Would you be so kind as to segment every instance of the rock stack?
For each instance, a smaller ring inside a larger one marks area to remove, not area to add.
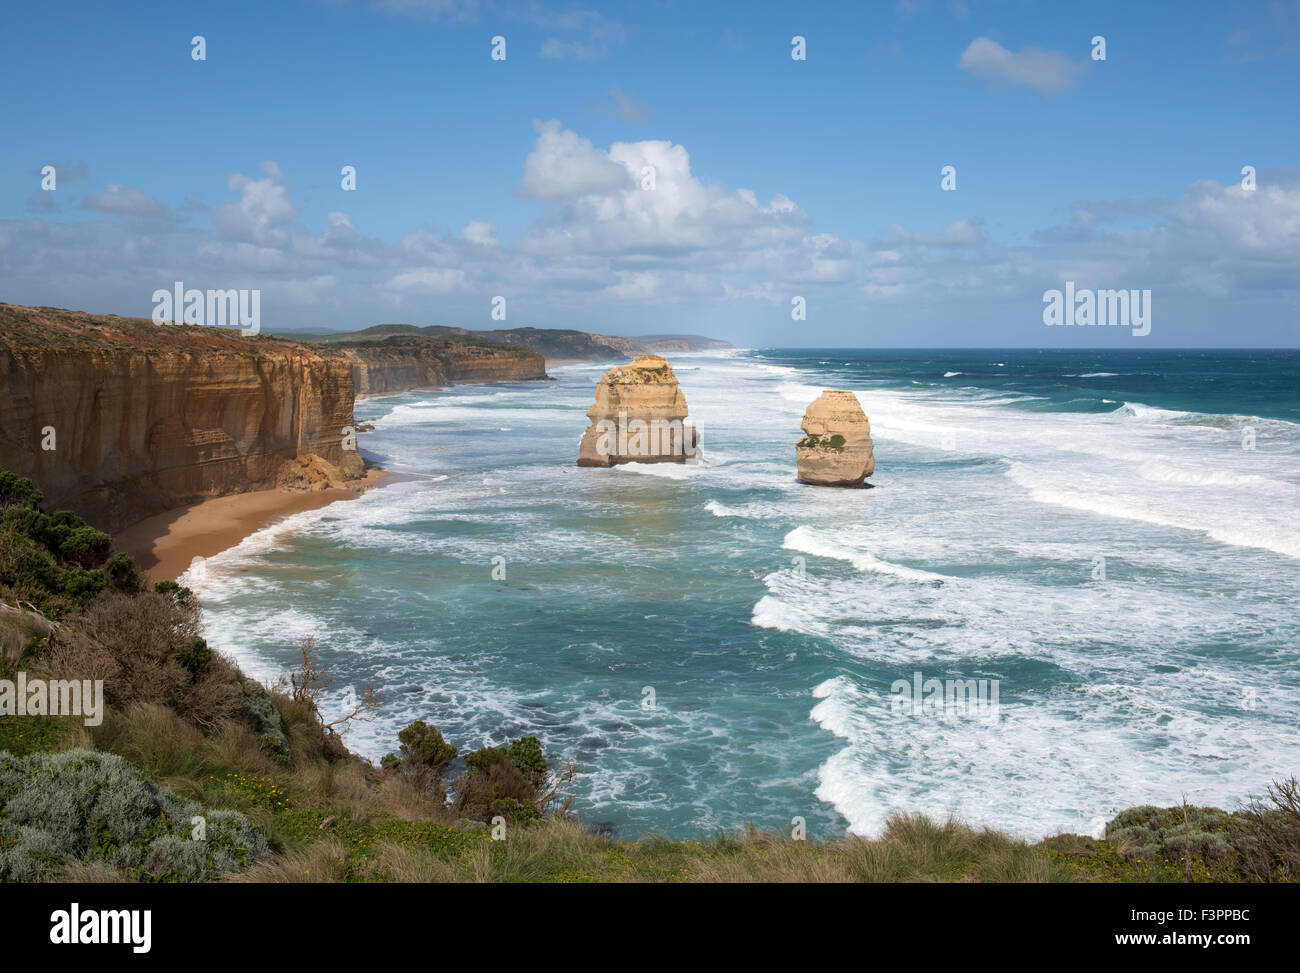
[[[796,446],[797,477],[800,482],[814,485],[859,488],[871,486],[864,481],[874,472],[874,456],[869,421],[853,392],[838,390],[826,390],[809,406],[801,424],[805,436]]]
[[[646,355],[604,373],[597,386],[594,404],[587,414],[591,422],[580,443],[579,466],[608,467],[624,463],[686,462],[699,456],[695,428],[683,424],[689,410],[669,362],[658,355]]]

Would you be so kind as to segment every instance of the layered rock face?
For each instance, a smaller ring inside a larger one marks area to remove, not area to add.
[[[827,389],[808,408],[801,424],[805,436],[796,446],[797,475],[800,482],[816,485],[843,487],[866,487],[865,478],[871,476],[874,470],[874,456],[869,421],[853,392]]]
[[[307,453],[319,457],[346,477],[361,476],[363,463],[355,449],[345,449],[346,430],[353,422],[352,365],[344,355],[298,342],[261,336],[246,338],[229,329],[159,325],[148,320],[0,304],[0,466],[33,479],[45,495],[47,508],[71,508],[100,528],[113,531],[149,515],[212,496],[276,487],[283,464]]]
[[[394,394],[413,389],[439,388],[460,382],[486,382],[546,379],[545,358],[534,350],[418,336],[398,335],[379,341],[363,341],[327,346],[336,347],[351,361],[354,383],[358,396]]]
[[[578,466],[609,467],[624,463],[684,462],[699,456],[696,429],[683,423],[688,414],[687,405],[668,360],[656,355],[648,355],[605,372],[597,385],[594,405],[587,414],[591,422],[580,443]]]

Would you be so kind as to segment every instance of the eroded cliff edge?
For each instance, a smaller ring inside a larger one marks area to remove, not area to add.
[[[72,508],[98,527],[112,531],[152,514],[210,497],[273,487],[282,464],[301,455],[318,455],[349,476],[360,475],[363,464],[356,449],[345,449],[345,427],[352,426],[354,393],[351,364],[344,355],[302,343],[263,336],[246,338],[228,329],[153,324],[146,319],[0,304],[0,466],[33,479],[45,495],[47,506]]]
[[[543,355],[528,348],[507,346],[488,342],[469,342],[409,335],[397,335],[374,341],[350,341],[321,346],[322,350],[338,349],[351,363],[355,389],[358,396],[394,394],[413,389],[437,388],[459,383],[538,380],[546,378],[546,364]]]

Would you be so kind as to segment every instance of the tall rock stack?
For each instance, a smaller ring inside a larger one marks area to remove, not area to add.
[[[871,486],[864,481],[874,472],[874,456],[869,421],[853,392],[838,390],[826,390],[809,406],[801,424],[805,436],[796,446],[797,474],[799,481],[814,485],[859,488]]]
[[[647,355],[603,373],[597,387],[594,405],[587,414],[591,423],[581,439],[578,466],[609,467],[624,463],[684,462],[699,456],[695,428],[684,424],[689,410],[669,362],[657,355]]]

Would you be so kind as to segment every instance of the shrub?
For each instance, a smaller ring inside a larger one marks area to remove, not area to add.
[[[1188,866],[1199,863],[1212,867],[1234,866],[1236,855],[1234,837],[1244,831],[1244,822],[1240,816],[1214,808],[1201,808],[1188,805],[1164,808],[1145,805],[1124,810],[1106,825],[1105,836],[1129,861],[1160,862]]]
[[[103,567],[109,584],[116,590],[125,594],[134,594],[140,591],[142,587],[139,576],[136,571],[132,558],[124,552],[118,552],[111,557]]]
[[[410,761],[425,765],[440,772],[456,757],[457,748],[445,741],[440,731],[422,721],[417,720],[398,733],[403,757]]]
[[[452,814],[457,818],[488,821],[501,811],[493,808],[511,808],[515,821],[526,820],[513,804],[501,804],[506,799],[536,807],[538,792],[534,784],[519,770],[503,748],[485,748],[466,756],[467,771],[454,783],[455,797],[451,807]]]
[[[136,701],[169,706],[198,726],[210,729],[241,712],[241,696],[236,667],[229,660],[208,648],[199,635],[197,607],[182,605],[169,595],[147,592],[132,596],[112,592],[97,598],[69,620],[70,628],[94,635],[56,655],[53,667],[55,677],[83,678],[93,655],[96,667],[105,671],[105,694],[108,704],[121,709]],[[104,655],[113,661],[110,666],[103,663]]]
[[[521,801],[515,798],[506,798],[495,799],[489,806],[489,812],[492,817],[501,816],[510,824],[518,824],[541,819],[541,813],[532,801]]]
[[[111,539],[108,535],[89,526],[71,527],[60,525],[56,535],[54,527],[46,533],[51,535],[49,545],[54,551],[53,543],[58,542],[57,551],[64,560],[87,568],[102,564],[107,557],[111,546]],[[134,575],[129,556],[124,554],[117,554],[114,560],[125,559],[126,567]]]
[[[35,489],[33,482],[29,479],[20,477],[8,471],[0,470],[0,508],[6,508],[16,505],[39,509],[44,500],[41,493]]]
[[[80,567],[75,567],[62,574],[60,585],[62,593],[77,604],[84,604],[91,598],[105,589],[106,581],[103,572],[99,570],[90,570]]]
[[[204,638],[197,636],[191,637],[176,657],[179,664],[196,677],[207,671],[212,659],[212,652]]]
[[[6,509],[0,520],[4,525],[33,540],[39,540],[48,530],[49,520],[48,516],[36,509],[24,506],[13,506]]]
[[[22,758],[0,752],[0,881],[46,881],[57,877],[64,866],[99,863],[145,881],[202,881],[243,867],[270,852],[265,838],[239,812],[207,810],[147,781],[127,761],[117,755],[77,749],[55,754],[34,753]],[[202,818],[205,834],[196,839],[194,818]]]
[[[464,759],[468,772],[487,772],[494,766],[507,757],[505,749],[497,747],[485,747],[467,754]]]
[[[510,759],[520,771],[535,787],[540,788],[546,781],[548,766],[539,741],[535,736],[526,736],[514,741],[505,750]]]
[[[1300,881],[1300,780],[1293,776],[1269,785],[1267,800],[1253,800],[1242,814],[1247,826],[1247,833],[1238,843],[1244,862],[1243,870],[1248,877],[1256,881],[1273,882]]]
[[[190,607],[190,600],[193,594],[190,588],[180,586],[177,582],[169,580],[157,582],[154,587],[154,592],[171,597],[184,607]]]

